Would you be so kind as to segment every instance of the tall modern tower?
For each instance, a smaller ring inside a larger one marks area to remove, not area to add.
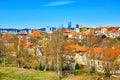
[[[68,29],[71,29],[71,21],[69,21],[68,24]]]

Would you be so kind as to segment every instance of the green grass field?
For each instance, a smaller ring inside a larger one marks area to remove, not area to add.
[[[27,69],[12,67],[0,67],[0,80],[57,80],[57,73],[49,71],[50,72],[46,71],[39,71],[32,69]],[[96,80],[101,77],[103,76],[103,75],[96,73],[95,73],[90,76],[87,75],[87,71],[81,70],[80,70],[77,75],[73,76],[67,75],[62,78],[62,80],[87,80],[91,79],[92,80]],[[118,79],[116,78],[112,78],[112,80],[120,80],[118,77]],[[101,79],[104,80],[111,80],[109,79]]]
[[[53,72],[48,72],[46,71],[47,72],[42,71],[38,71],[31,69],[27,70],[27,69],[20,68],[10,67],[0,67],[0,80],[57,80],[57,74]]]

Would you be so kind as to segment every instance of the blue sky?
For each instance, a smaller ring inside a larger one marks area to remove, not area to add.
[[[115,26],[120,25],[120,0],[0,0],[0,28],[39,28],[49,26],[57,26],[61,24],[63,24],[66,28],[67,26],[68,21],[72,21],[72,26],[74,27],[76,23],[81,24],[82,24],[85,26]]]

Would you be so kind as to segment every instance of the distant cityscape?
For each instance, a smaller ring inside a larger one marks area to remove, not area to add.
[[[69,20],[67,28],[66,26],[62,26],[64,25],[62,24],[58,26],[54,27],[47,26],[43,28],[34,29],[30,28],[19,29],[15,28],[0,28],[0,33],[5,32],[7,32],[13,34],[17,34],[24,35],[32,33],[34,30],[38,30],[42,32],[43,33],[52,33],[58,29],[60,29],[73,30],[77,32],[81,32],[81,29],[84,28],[88,29],[92,28],[95,29],[96,34],[98,35],[102,35],[114,37],[120,37],[120,26],[108,26],[104,27],[106,26],[102,27],[104,26],[94,27],[86,27],[81,24],[76,24],[76,26],[72,26],[72,22],[70,21]],[[109,35],[106,33],[111,33]],[[84,31],[85,34],[87,31]]]

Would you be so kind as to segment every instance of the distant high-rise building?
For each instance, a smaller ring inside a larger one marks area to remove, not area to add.
[[[76,24],[76,28],[79,28],[79,24]]]
[[[79,24],[76,24],[76,26],[75,31],[79,32],[80,31]]]
[[[80,32],[82,28],[82,24],[76,24],[76,30],[77,28]]]
[[[76,24],[76,28],[82,28],[82,24]]]
[[[68,29],[71,29],[71,22],[72,21],[68,22]]]

